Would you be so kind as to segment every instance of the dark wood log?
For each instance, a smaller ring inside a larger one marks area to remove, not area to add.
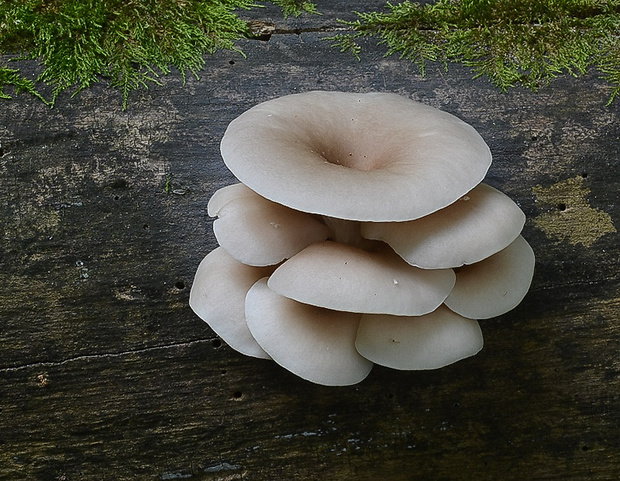
[[[245,56],[225,51],[210,57],[200,80],[163,77],[161,86],[131,95],[128,111],[122,112],[120,94],[99,86],[74,96],[63,95],[53,109],[24,96],[2,103],[0,175],[1,248],[0,283],[0,480],[246,479],[251,480],[326,479],[393,480],[520,479],[611,480],[620,477],[620,315],[619,248],[616,228],[620,223],[620,114],[618,102],[605,106],[610,89],[593,73],[581,78],[561,78],[537,93],[517,89],[502,94],[464,68],[430,68],[423,79],[407,61],[383,57],[383,48],[367,41],[360,62],[331,48],[321,27],[352,10],[348,8],[308,20],[289,19],[268,41],[242,41]],[[188,294],[198,261],[216,245],[206,213],[206,201],[217,188],[235,181],[220,159],[218,144],[227,124],[247,108],[272,97],[315,89],[396,92],[446,110],[472,124],[489,143],[495,159],[486,181],[515,198],[529,218],[523,233],[537,253],[537,268],[531,291],[517,310],[482,323],[486,344],[481,354],[435,372],[398,372],[378,367],[359,385],[339,389],[308,384],[270,362],[246,358],[227,347],[188,307]],[[290,31],[297,21],[304,31]]]

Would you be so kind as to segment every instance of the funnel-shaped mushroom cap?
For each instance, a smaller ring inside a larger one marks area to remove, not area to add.
[[[351,385],[359,382],[367,376],[372,367],[372,363],[364,358],[356,351],[354,343],[360,316],[359,314],[332,311],[300,303],[279,295],[268,289],[266,279],[262,279],[251,288],[246,297],[246,315],[248,326],[254,337],[275,362],[298,376],[315,383],[332,386]]]
[[[483,337],[477,321],[465,318],[451,311],[444,306],[440,306],[435,312],[419,317],[401,317],[385,315],[363,315],[358,331],[356,342],[356,348],[364,357],[380,365],[402,370],[413,370],[436,369],[474,355],[483,348]]]
[[[403,221],[421,217],[451,204],[469,191],[482,180],[492,160],[489,148],[474,128],[448,113],[394,94],[378,93],[309,92],[282,97],[255,106],[231,122],[222,140],[221,151],[225,163],[239,180],[264,197],[297,210],[351,220],[380,221]]]
[[[518,206],[507,196],[488,185],[480,184],[462,198],[443,209],[416,220],[396,223],[361,223],[361,233],[365,238],[385,241],[407,262],[418,267],[434,269],[456,267],[480,261],[503,249],[513,242],[522,230],[525,220],[525,216]]]
[[[311,245],[278,267],[268,282],[269,288],[282,295],[304,303],[341,311],[368,313],[384,313],[398,315],[420,315],[433,311],[445,300],[454,285],[455,277],[453,270],[423,270],[408,264],[387,247],[372,253],[349,245],[328,241]]]
[[[252,285],[259,279],[270,274],[274,268],[259,268],[247,266],[236,261],[223,248],[216,248],[203,259],[198,268],[190,293],[189,304],[196,314],[203,320],[232,348],[246,355],[259,358],[269,358],[250,333],[245,320],[245,296]]]
[[[288,208],[265,199],[249,189],[236,188],[234,193],[230,189],[218,197],[219,190],[214,196],[216,200],[208,205],[211,211],[215,211],[219,218],[213,224],[214,233],[220,245],[237,260],[250,266],[264,266],[273,265],[291,257],[312,243],[328,239],[329,231],[327,226],[310,215]],[[235,196],[230,194],[240,194]]]
[[[485,319],[501,315],[509,311],[518,305],[526,295],[533,277],[535,261],[534,253],[532,249],[523,237],[519,236],[515,241],[506,248],[490,257],[475,264],[465,266],[458,270],[455,287],[444,303],[455,312],[469,318],[480,319]]]

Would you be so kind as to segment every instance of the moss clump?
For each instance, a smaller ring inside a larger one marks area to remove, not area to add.
[[[60,92],[71,88],[76,92],[98,82],[105,82],[121,91],[124,107],[132,90],[158,82],[158,77],[177,67],[184,79],[187,72],[196,76],[205,64],[204,55],[220,49],[236,49],[236,40],[253,35],[248,26],[237,14],[238,10],[256,7],[252,0],[0,0],[0,54],[18,53],[21,59],[37,59],[44,70],[34,82],[23,77],[18,69],[0,64],[0,98],[10,98],[5,88],[12,85],[14,93],[27,92],[43,99],[36,86],[40,82],[49,85],[52,90],[48,103],[53,104]],[[363,37],[374,37],[387,46],[387,55],[396,54],[417,64],[423,74],[427,62],[461,63],[473,69],[475,77],[486,76],[503,91],[518,84],[535,90],[561,74],[580,75],[594,66],[612,86],[610,102],[620,93],[620,0],[439,0],[434,3],[421,4],[408,1],[396,4],[388,3],[382,12],[358,13],[357,21],[345,22],[350,31],[331,37],[335,46],[359,56],[361,49],[358,40]],[[284,16],[299,15],[303,12],[318,13],[314,4],[305,0],[273,0],[282,10]]]
[[[39,59],[44,70],[37,80],[51,86],[52,92],[49,103],[53,104],[60,92],[73,87],[78,91],[103,80],[122,92],[124,107],[130,91],[156,81],[159,75],[168,73],[172,67],[178,68],[184,78],[187,72],[195,75],[204,65],[204,55],[220,49],[235,49],[235,41],[250,34],[246,24],[234,11],[256,6],[252,0],[2,0],[0,4],[0,53],[19,53],[21,59]],[[13,85],[17,91],[26,91],[38,96],[34,83],[22,77],[17,69],[0,66],[0,96],[7,98],[5,86]],[[285,15],[299,15],[302,11],[315,12],[314,4],[302,0],[275,0]]]
[[[423,75],[426,61],[440,61],[447,67],[448,63],[459,62],[473,69],[476,77],[486,76],[503,91],[518,84],[535,90],[560,74],[582,75],[591,66],[596,67],[613,86],[610,102],[620,91],[620,1],[582,0],[440,0],[436,3],[423,5],[407,1],[397,4],[387,3],[387,12],[357,13],[359,20],[344,23],[353,31],[332,37],[335,45],[358,56],[361,50],[357,40],[362,37],[375,37],[388,47],[387,55],[397,54],[416,63]]]

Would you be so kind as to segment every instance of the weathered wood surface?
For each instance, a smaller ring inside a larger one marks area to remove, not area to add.
[[[24,96],[1,104],[0,207],[1,211],[0,308],[0,479],[21,480],[312,479],[408,480],[509,479],[616,480],[620,475],[620,286],[618,273],[620,209],[620,101],[605,107],[609,89],[594,76],[562,79],[536,94],[517,89],[504,95],[461,68],[431,69],[423,79],[408,62],[383,57],[384,49],[369,42],[360,62],[331,49],[322,31],[293,32],[298,25],[316,31],[352,9],[348,4],[321,17],[289,21],[268,42],[246,41],[241,45],[248,57],[222,51],[211,58],[200,80],[164,78],[162,86],[134,95],[125,113],[118,94],[99,87],[60,100],[53,110]],[[205,206],[215,189],[235,181],[221,162],[217,146],[228,122],[255,103],[282,95],[314,89],[396,92],[449,111],[475,126],[490,145],[495,158],[487,180],[517,201],[529,217],[524,232],[537,254],[537,268],[531,292],[517,309],[499,318],[482,322],[486,348],[475,357],[435,372],[398,372],[378,367],[357,387],[327,388],[306,383],[270,362],[246,358],[225,346],[187,306],[194,269],[215,244]]]

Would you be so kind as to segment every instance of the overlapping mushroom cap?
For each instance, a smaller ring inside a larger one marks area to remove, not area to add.
[[[225,163],[242,183],[219,189],[208,203],[209,215],[218,217],[213,228],[220,247],[208,255],[199,268],[190,294],[190,306],[233,348],[250,356],[269,358],[306,380],[325,385],[348,385],[362,381],[375,363],[401,370],[435,369],[473,355],[483,347],[482,333],[476,320],[498,316],[515,307],[524,298],[533,277],[534,252],[520,234],[526,218],[514,202],[497,190],[481,182],[492,160],[488,147],[473,128],[452,115],[393,94],[373,93],[313,92],[288,96],[259,104],[230,123],[220,146]]]

